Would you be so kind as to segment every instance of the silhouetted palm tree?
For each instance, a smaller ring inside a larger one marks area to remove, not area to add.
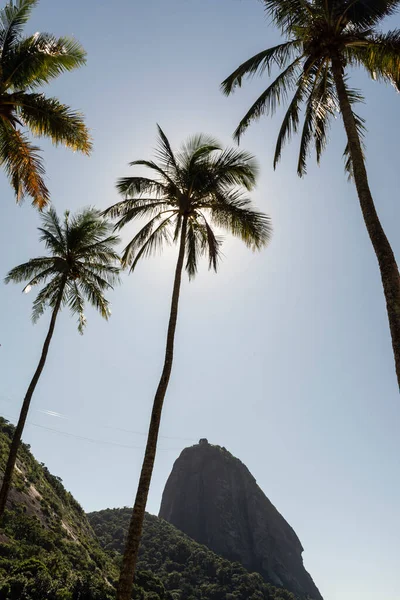
[[[156,162],[144,160],[134,161],[130,165],[142,165],[152,171],[154,178],[138,177],[120,178],[117,188],[126,199],[109,208],[105,213],[119,219],[115,228],[120,229],[133,220],[145,217],[150,218],[146,224],[125,248],[122,261],[132,272],[140,259],[151,254],[171,242],[178,244],[179,248],[173,287],[164,364],[161,376],[154,400],[145,453],[126,544],[117,592],[117,600],[129,600],[131,595],[145,511],[155,458],[163,404],[172,368],[175,332],[182,272],[185,265],[189,278],[195,277],[199,258],[206,255],[211,269],[217,270],[222,240],[213,230],[213,226],[222,229],[244,241],[252,250],[259,250],[268,242],[271,231],[269,217],[253,210],[249,199],[243,195],[243,190],[251,190],[255,185],[257,169],[253,157],[247,153],[233,149],[223,150],[218,142],[204,135],[197,135],[187,141],[177,153],[173,153],[169,141],[159,127],[159,143]]]
[[[95,209],[85,209],[72,218],[66,212],[64,223],[60,224],[56,211],[52,209],[42,215],[43,226],[39,228],[41,240],[49,251],[49,256],[42,256],[31,260],[12,269],[6,277],[6,283],[28,281],[23,291],[28,292],[35,285],[45,284],[34,300],[32,318],[35,323],[48,306],[52,309],[51,320],[38,365],[25,396],[18,421],[11,444],[0,493],[0,519],[4,512],[11,483],[18,450],[32,397],[45,364],[57,317],[63,305],[67,305],[71,312],[78,315],[78,329],[82,334],[86,322],[84,311],[85,300],[95,307],[106,320],[109,316],[109,304],[104,295],[104,291],[112,289],[112,285],[118,281],[119,259],[114,247],[120,239],[112,233],[112,226]]]
[[[36,136],[47,137],[55,144],[63,144],[72,149],[88,154],[91,148],[90,138],[81,114],[72,110],[54,98],[39,93],[38,89],[60,75],[63,71],[70,71],[85,64],[85,52],[79,43],[72,39],[64,37],[58,38],[46,33],[36,33],[28,37],[22,35],[23,28],[30,16],[33,7],[38,4],[38,0],[17,0],[8,2],[0,12],[0,163],[4,169],[15,191],[18,202],[26,195],[32,196],[34,206],[42,208],[49,202],[49,193],[43,178],[45,171],[42,160],[39,155],[40,149],[29,141],[28,131]]]
[[[374,79],[393,84],[400,92],[400,30],[381,32],[378,28],[383,19],[396,11],[400,4],[399,0],[264,0],[267,13],[280,29],[287,41],[259,53],[240,65],[221,85],[226,95],[242,84],[243,78],[266,72],[270,74],[272,68],[276,67],[282,71],[256,101],[241,121],[235,133],[238,140],[251,122],[265,113],[273,114],[280,103],[293,93],[279,133],[275,151],[274,166],[279,162],[283,145],[299,129],[302,106],[304,110],[298,165],[299,176],[306,173],[306,161],[310,146],[314,143],[318,162],[327,142],[327,134],[330,120],[337,112],[341,112],[348,142],[346,149],[346,169],[354,179],[366,227],[378,260],[388,313],[398,382],[400,387],[400,277],[394,254],[378,217],[369,186],[363,152],[364,121],[353,110],[353,105],[363,97],[349,86],[348,68],[361,67]]]

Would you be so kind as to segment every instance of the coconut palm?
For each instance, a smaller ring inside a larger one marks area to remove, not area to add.
[[[27,37],[23,36],[23,29],[31,14],[32,9],[38,4],[38,0],[10,0],[0,12],[0,163],[3,167],[15,192],[17,201],[21,201],[26,195],[31,197],[35,206],[41,209],[49,202],[49,192],[44,181],[45,171],[39,148],[30,142],[29,131],[35,136],[50,138],[55,145],[62,144],[74,150],[88,154],[91,148],[91,142],[81,114],[74,111],[54,97],[47,97],[38,91],[42,86],[66,71],[70,71],[85,64],[85,52],[78,42],[66,37],[57,38],[48,33],[37,33]]]
[[[104,291],[112,289],[112,285],[118,281],[119,259],[114,247],[120,239],[112,233],[112,226],[95,209],[84,209],[71,219],[67,211],[61,224],[55,210],[51,209],[41,216],[40,239],[45,244],[49,255],[32,259],[12,269],[8,274],[5,281],[17,283],[28,281],[23,292],[29,292],[33,286],[43,285],[33,304],[32,320],[34,324],[44,312],[47,306],[51,309],[51,319],[39,362],[25,396],[18,421],[11,444],[0,493],[0,519],[4,513],[20,442],[33,394],[44,367],[59,312],[63,306],[67,306],[73,314],[78,315],[78,330],[82,334],[86,323],[84,312],[85,300],[98,310],[103,318],[108,319],[110,312],[109,303],[104,296]]]
[[[326,145],[329,125],[332,117],[341,112],[347,137],[346,158],[346,169],[354,179],[365,224],[378,260],[386,302],[398,381],[400,387],[400,277],[394,254],[378,217],[369,186],[364,158],[363,145],[364,121],[354,111],[354,104],[362,99],[361,94],[349,86],[349,69],[362,66],[373,79],[393,84],[400,91],[400,30],[381,32],[378,28],[384,18],[395,12],[400,4],[399,0],[284,0],[263,0],[267,13],[281,30],[285,41],[254,56],[238,67],[222,84],[223,91],[228,95],[241,85],[243,78],[270,72],[275,67],[281,71],[250,108],[236,129],[235,136],[238,140],[250,123],[264,114],[273,114],[280,103],[292,94],[279,133],[275,149],[274,166],[278,163],[284,143],[300,128],[301,111],[304,106],[298,165],[299,176],[306,174],[306,161],[311,145],[315,146],[317,162]]]
[[[208,257],[209,267],[217,270],[220,254],[222,239],[214,230],[213,226],[228,232],[244,241],[247,246],[254,250],[259,250],[268,242],[271,230],[269,218],[251,208],[250,200],[243,193],[251,189],[255,186],[257,168],[253,157],[247,153],[233,149],[223,150],[217,141],[204,135],[197,135],[188,140],[177,153],[173,152],[169,142],[162,130],[158,128],[159,135],[156,161],[141,160],[133,161],[130,165],[147,167],[152,174],[152,178],[137,176],[121,178],[116,186],[124,199],[108,209],[105,213],[118,220],[115,228],[120,229],[135,219],[148,218],[147,222],[126,246],[123,254],[122,263],[133,271],[141,258],[151,255],[165,244],[176,243],[179,248],[175,271],[163,369],[154,399],[145,453],[126,544],[117,592],[117,600],[130,600],[147,499],[155,458],[163,404],[172,368],[174,345],[182,272],[185,267],[190,280],[196,275],[199,259],[204,256]]]

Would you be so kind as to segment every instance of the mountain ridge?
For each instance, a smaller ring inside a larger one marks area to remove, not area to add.
[[[203,438],[199,443],[183,450],[175,462],[163,493],[159,515],[192,538],[230,561],[238,561],[249,571],[259,572],[268,583],[288,589],[300,597],[310,597],[316,600],[322,600],[322,596],[304,566],[302,558],[303,546],[293,529],[266,496],[247,467],[223,447],[210,444]]]
[[[51,474],[43,463],[38,463],[31,453],[29,446],[23,443],[19,449],[17,467],[0,537],[0,600],[107,600],[114,600],[121,555],[113,546],[118,545],[122,551],[132,509],[107,509],[95,514],[104,534],[95,536],[93,513],[86,515],[80,505],[64,487],[60,478]],[[258,574],[248,572],[239,564],[231,563],[190,539],[167,522],[152,515],[146,515],[146,519],[133,597],[137,600],[297,600],[292,593],[266,584]],[[14,428],[0,416],[0,475],[4,470],[7,454]],[[105,528],[107,532],[109,548],[102,547]],[[111,515],[113,519],[103,519],[105,515]]]

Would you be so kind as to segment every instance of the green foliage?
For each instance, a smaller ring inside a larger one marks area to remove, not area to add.
[[[266,583],[258,573],[249,573],[238,563],[232,563],[216,555],[210,550],[194,541],[165,521],[154,516],[146,514],[138,564],[138,568],[142,575],[138,577],[137,582],[143,585],[142,577],[143,573],[154,573],[161,581],[165,590],[157,587],[150,590],[159,595],[154,598],[164,598],[163,594],[168,592],[170,600],[251,600],[295,600],[294,595],[283,589],[276,588]],[[131,508],[110,509],[88,514],[88,519],[102,546],[118,561],[118,556],[122,553],[131,515]],[[146,589],[150,591],[148,583]]]
[[[101,549],[85,516],[83,509],[63,486],[60,479],[50,474],[47,468],[36,461],[31,454],[27,445],[20,444],[17,462],[16,484],[10,495],[11,508],[6,511],[2,525],[2,534],[0,546],[0,600],[96,600],[112,600],[114,596],[114,585],[117,575],[117,568],[109,556]],[[4,468],[14,427],[0,417],[0,472]]]
[[[81,334],[87,321],[84,315],[84,305],[87,300],[107,320],[110,314],[109,303],[104,296],[104,291],[110,290],[115,283],[119,281],[119,257],[114,248],[120,239],[111,233],[111,225],[97,210],[88,208],[71,217],[67,211],[62,224],[53,208],[41,215],[42,225],[39,229],[40,239],[45,245],[50,255],[32,259],[15,267],[8,274],[4,282],[18,283],[27,281],[24,291],[29,291],[32,286],[43,285],[33,304],[32,318],[35,323],[47,306],[55,308],[62,293],[62,305],[67,305],[73,314],[78,314],[78,329]]]
[[[49,202],[49,192],[44,181],[45,172],[39,148],[29,141],[28,131],[37,136],[46,136],[56,145],[61,143],[74,150],[88,154],[91,149],[90,137],[81,114],[60,103],[56,98],[48,98],[36,90],[64,72],[78,68],[85,63],[85,52],[77,41],[65,37],[57,38],[50,34],[36,33],[28,37],[23,37],[23,30],[38,0],[10,0],[0,12],[0,163],[8,176],[18,202],[28,195],[32,197],[34,205],[41,209]]]
[[[65,488],[59,478],[49,473],[47,468],[35,460],[26,444],[21,444],[18,453],[16,483],[10,496],[11,506],[5,513],[0,541],[0,600],[114,600],[119,567],[131,513],[131,508],[105,510],[85,515],[81,507]],[[136,600],[296,600],[294,596],[285,590],[275,588],[265,583],[260,575],[247,572],[239,563],[231,563],[198,544],[166,522],[154,516],[146,515],[136,579],[132,598]],[[0,417],[0,472],[3,471],[14,427]]]
[[[234,149],[223,149],[216,140],[202,134],[191,137],[175,154],[164,132],[158,126],[157,162],[142,160],[131,162],[133,166],[146,166],[153,178],[139,177],[125,177],[118,180],[117,189],[125,199],[110,207],[105,213],[117,219],[116,228],[120,229],[133,220],[147,217],[148,221],[125,248],[122,259],[124,265],[134,270],[139,260],[154,253],[164,245],[180,241],[183,223],[187,223],[185,243],[186,269],[190,278],[196,276],[198,260],[201,256],[207,256],[210,268],[216,270],[221,254],[222,239],[215,234],[213,225],[240,239],[253,250],[259,250],[268,243],[271,233],[271,226],[269,217],[252,209],[250,200],[242,193],[254,188],[258,169],[254,159],[250,154]]]
[[[333,75],[333,63],[338,61],[347,86],[346,69],[362,66],[373,79],[391,83],[399,92],[400,88],[400,30],[381,33],[377,28],[385,17],[398,10],[399,2],[388,0],[373,2],[338,0],[334,2],[315,0],[303,2],[296,0],[263,0],[267,14],[278,27],[285,39],[284,43],[260,52],[240,65],[222,84],[222,90],[228,95],[241,86],[244,78],[264,74],[271,75],[276,67],[280,72],[250,108],[236,129],[235,136],[238,140],[252,121],[265,114],[274,114],[278,106],[291,98],[279,133],[275,151],[274,166],[279,162],[284,144],[300,129],[301,116],[303,120],[300,136],[300,147],[298,163],[298,175],[306,174],[306,163],[310,148],[314,145],[318,162],[327,143],[329,127],[333,117],[339,112],[339,103]],[[358,91],[347,88],[347,94],[351,104],[362,101],[362,97]],[[352,165],[347,146],[344,153],[346,160],[345,166],[348,173],[352,176]],[[364,132],[363,120],[354,113],[357,128],[361,139]]]

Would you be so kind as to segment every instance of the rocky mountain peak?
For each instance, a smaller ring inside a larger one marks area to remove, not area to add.
[[[174,465],[165,487],[159,515],[192,538],[227,559],[239,562],[248,570],[259,572],[267,582],[284,587],[300,597],[309,597],[315,600],[323,600],[311,577],[304,567],[302,557],[303,548],[295,532],[262,491],[246,466],[223,447],[211,444],[204,437],[196,445],[184,449]]]

